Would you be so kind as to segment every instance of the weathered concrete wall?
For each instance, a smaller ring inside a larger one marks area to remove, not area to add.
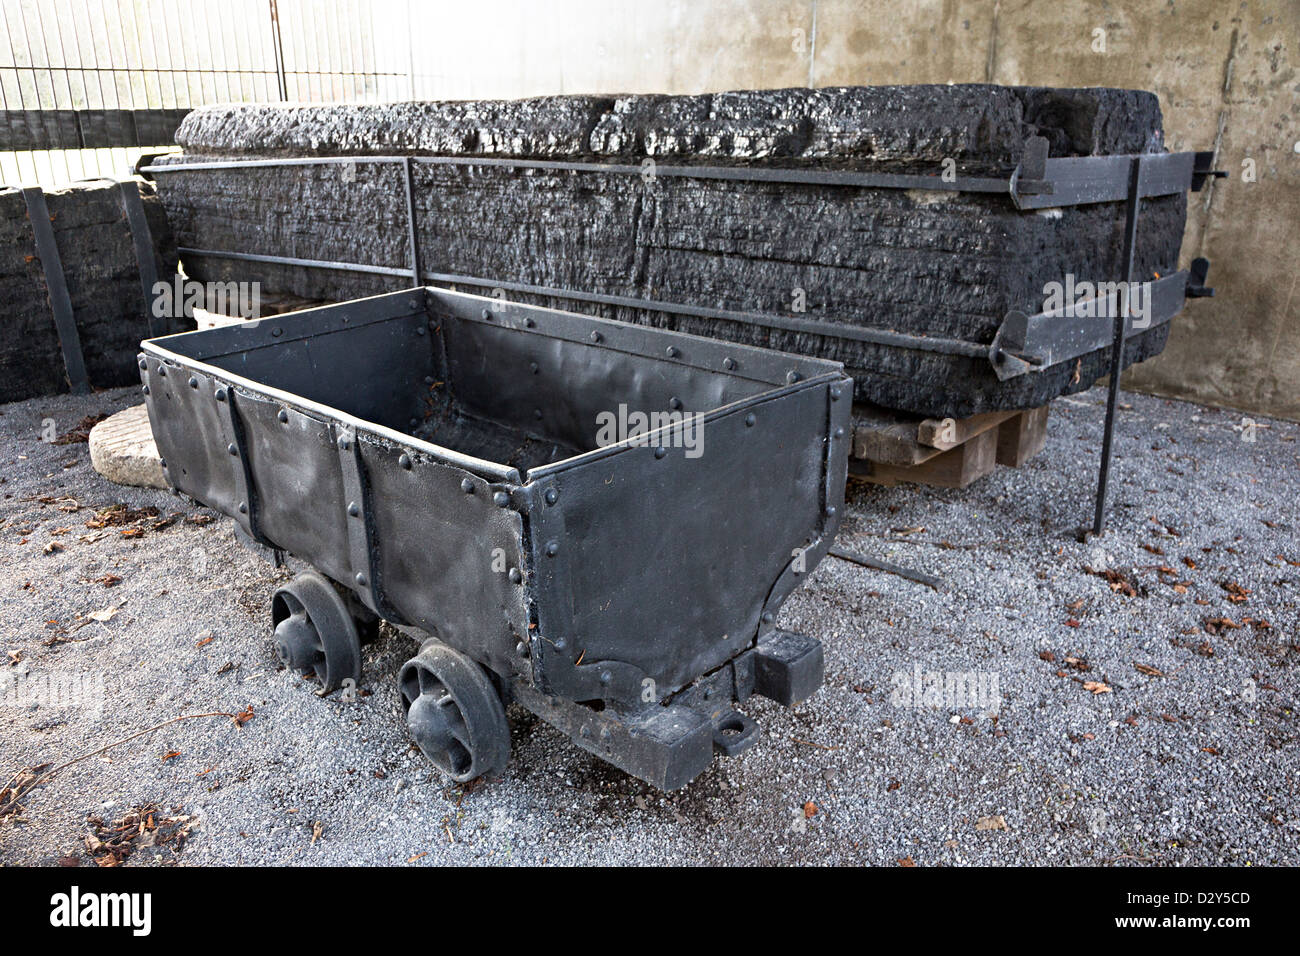
[[[1300,420],[1300,300],[1296,285],[1300,244],[1300,3],[1295,0],[1171,0],[1167,2],[911,0],[905,3],[850,0],[721,0],[616,4],[601,0],[557,0],[519,6],[483,0],[428,17],[439,42],[418,45],[414,57],[420,98],[529,96],[547,93],[696,92],[785,86],[955,82],[1144,88],[1160,95],[1169,149],[1219,149],[1218,165],[1232,175],[1193,199],[1182,256],[1208,255],[1217,298],[1192,301],[1175,324],[1165,353],[1126,374],[1127,385]]]

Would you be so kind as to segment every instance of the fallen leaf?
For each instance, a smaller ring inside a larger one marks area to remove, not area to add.
[[[412,856],[407,859],[406,863],[413,863],[424,857],[428,855],[427,851],[421,852]]]
[[[1162,672],[1153,666],[1142,664],[1135,664],[1134,666],[1139,672],[1149,676],[1158,677],[1162,677],[1164,676]]]
[[[1216,617],[1214,618],[1207,618],[1203,623],[1203,627],[1206,633],[1213,635],[1220,635],[1226,631],[1240,629],[1241,625],[1226,617]]]
[[[166,762],[181,755],[180,751],[170,751],[161,757],[162,762]]]
[[[1007,830],[1008,828],[1006,821],[1002,815],[979,817],[975,824],[976,831],[1001,830]]]
[[[811,801],[807,801],[803,807],[803,812],[806,820],[812,818],[818,811],[817,805]]]
[[[1243,587],[1235,582],[1227,581],[1221,582],[1221,586],[1228,594],[1228,600],[1233,603],[1244,603],[1252,591]]]
[[[251,704],[245,710],[237,714],[233,719],[236,726],[241,727],[254,717],[254,711]]]
[[[906,868],[916,867],[916,864],[910,856],[897,859],[897,864],[901,867],[908,867]]]
[[[1094,681],[1087,681],[1083,683],[1084,689],[1090,691],[1094,694],[1111,693],[1113,688],[1102,682]]]

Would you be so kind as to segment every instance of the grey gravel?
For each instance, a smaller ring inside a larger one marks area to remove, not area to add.
[[[1119,423],[1111,529],[1101,541],[1079,542],[1074,531],[1090,517],[1104,395],[1097,389],[1053,403],[1046,451],[1019,470],[1002,469],[963,491],[852,484],[841,545],[943,577],[943,591],[828,558],[785,606],[780,624],[821,637],[827,646],[827,685],[793,712],[762,700],[746,706],[765,731],[757,748],[714,766],[686,790],[664,795],[584,753],[528,714],[512,708],[513,757],[504,776],[468,789],[446,784],[408,743],[392,676],[416,645],[391,631],[365,650],[363,692],[354,702],[314,696],[308,683],[278,667],[269,643],[268,604],[272,587],[287,576],[235,542],[230,521],[178,522],[135,538],[85,527],[97,509],[119,502],[186,517],[212,514],[166,492],[114,487],[92,472],[85,445],[40,442],[44,418],[65,433],[87,415],[115,411],[138,400],[133,388],[37,400],[0,407],[0,666],[13,674],[103,677],[103,706],[19,707],[0,693],[0,778],[37,763],[65,760],[181,714],[255,710],[242,728],[222,716],[184,721],[74,765],[24,798],[24,812],[0,824],[0,863],[48,864],[68,855],[90,864],[83,842],[87,817],[118,818],[136,804],[157,803],[200,819],[184,849],[137,852],[130,864],[868,863],[873,864],[1295,864],[1300,861],[1300,766],[1296,715],[1300,573],[1300,425],[1266,419],[1244,429],[1240,413],[1126,393]],[[890,698],[896,677],[915,669],[997,675],[997,705],[910,707]],[[1140,592],[1129,598],[1083,567],[1123,572]],[[1210,635],[1204,620],[1264,621]],[[1243,603],[1231,603],[1225,582],[1249,590]],[[1083,681],[1103,682],[1111,692],[1091,693]],[[84,616],[116,606],[103,623]]]

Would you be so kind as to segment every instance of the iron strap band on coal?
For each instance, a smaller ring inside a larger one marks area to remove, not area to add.
[[[150,174],[229,169],[340,164],[401,164],[409,161],[428,165],[479,166],[754,182],[870,188],[887,188],[1008,194],[1021,210],[1120,201],[1128,198],[1128,173],[1131,155],[1046,158],[1046,140],[1034,137],[1027,148],[1024,161],[1005,178],[888,173],[870,173],[842,170],[655,164],[651,166],[589,162],[453,156],[323,156],[143,165],[137,171]],[[1140,199],[1198,190],[1205,176],[1210,175],[1211,152],[1182,152],[1143,156],[1148,166]]]
[[[420,280],[442,284],[463,284],[614,306],[623,306],[707,318],[714,318],[822,335],[831,334],[825,325],[812,321],[777,315],[728,311],[666,302],[539,286],[464,275],[421,271]],[[837,328],[833,335],[865,342],[975,357],[987,357],[989,348],[961,340],[911,335],[891,331],[849,327]],[[180,255],[205,256],[244,261],[402,277],[410,276],[411,269],[352,263],[179,247]]]
[[[39,187],[22,188],[22,193],[33,232],[37,257],[40,261],[68,382],[73,394],[87,394],[90,390],[90,383],[65,272],[58,250],[50,214],[43,190]]]

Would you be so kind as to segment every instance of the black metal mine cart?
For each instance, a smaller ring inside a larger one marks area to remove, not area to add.
[[[663,790],[683,787],[707,768],[716,752],[732,756],[758,741],[758,726],[735,708],[757,694],[792,706],[821,686],[824,658],[820,641],[776,627],[779,606],[830,547],[842,511],[852,387],[840,364],[433,288],[416,289],[253,322],[147,340],[139,361],[152,427],[168,478],[177,490],[233,517],[248,538],[315,567],[276,590],[272,603],[276,651],[287,666],[316,675],[327,691],[360,679],[361,644],[382,618],[422,643],[396,677],[413,739],[434,763],[458,782],[504,769],[510,747],[504,704],[514,701],[548,721],[586,750]]]

